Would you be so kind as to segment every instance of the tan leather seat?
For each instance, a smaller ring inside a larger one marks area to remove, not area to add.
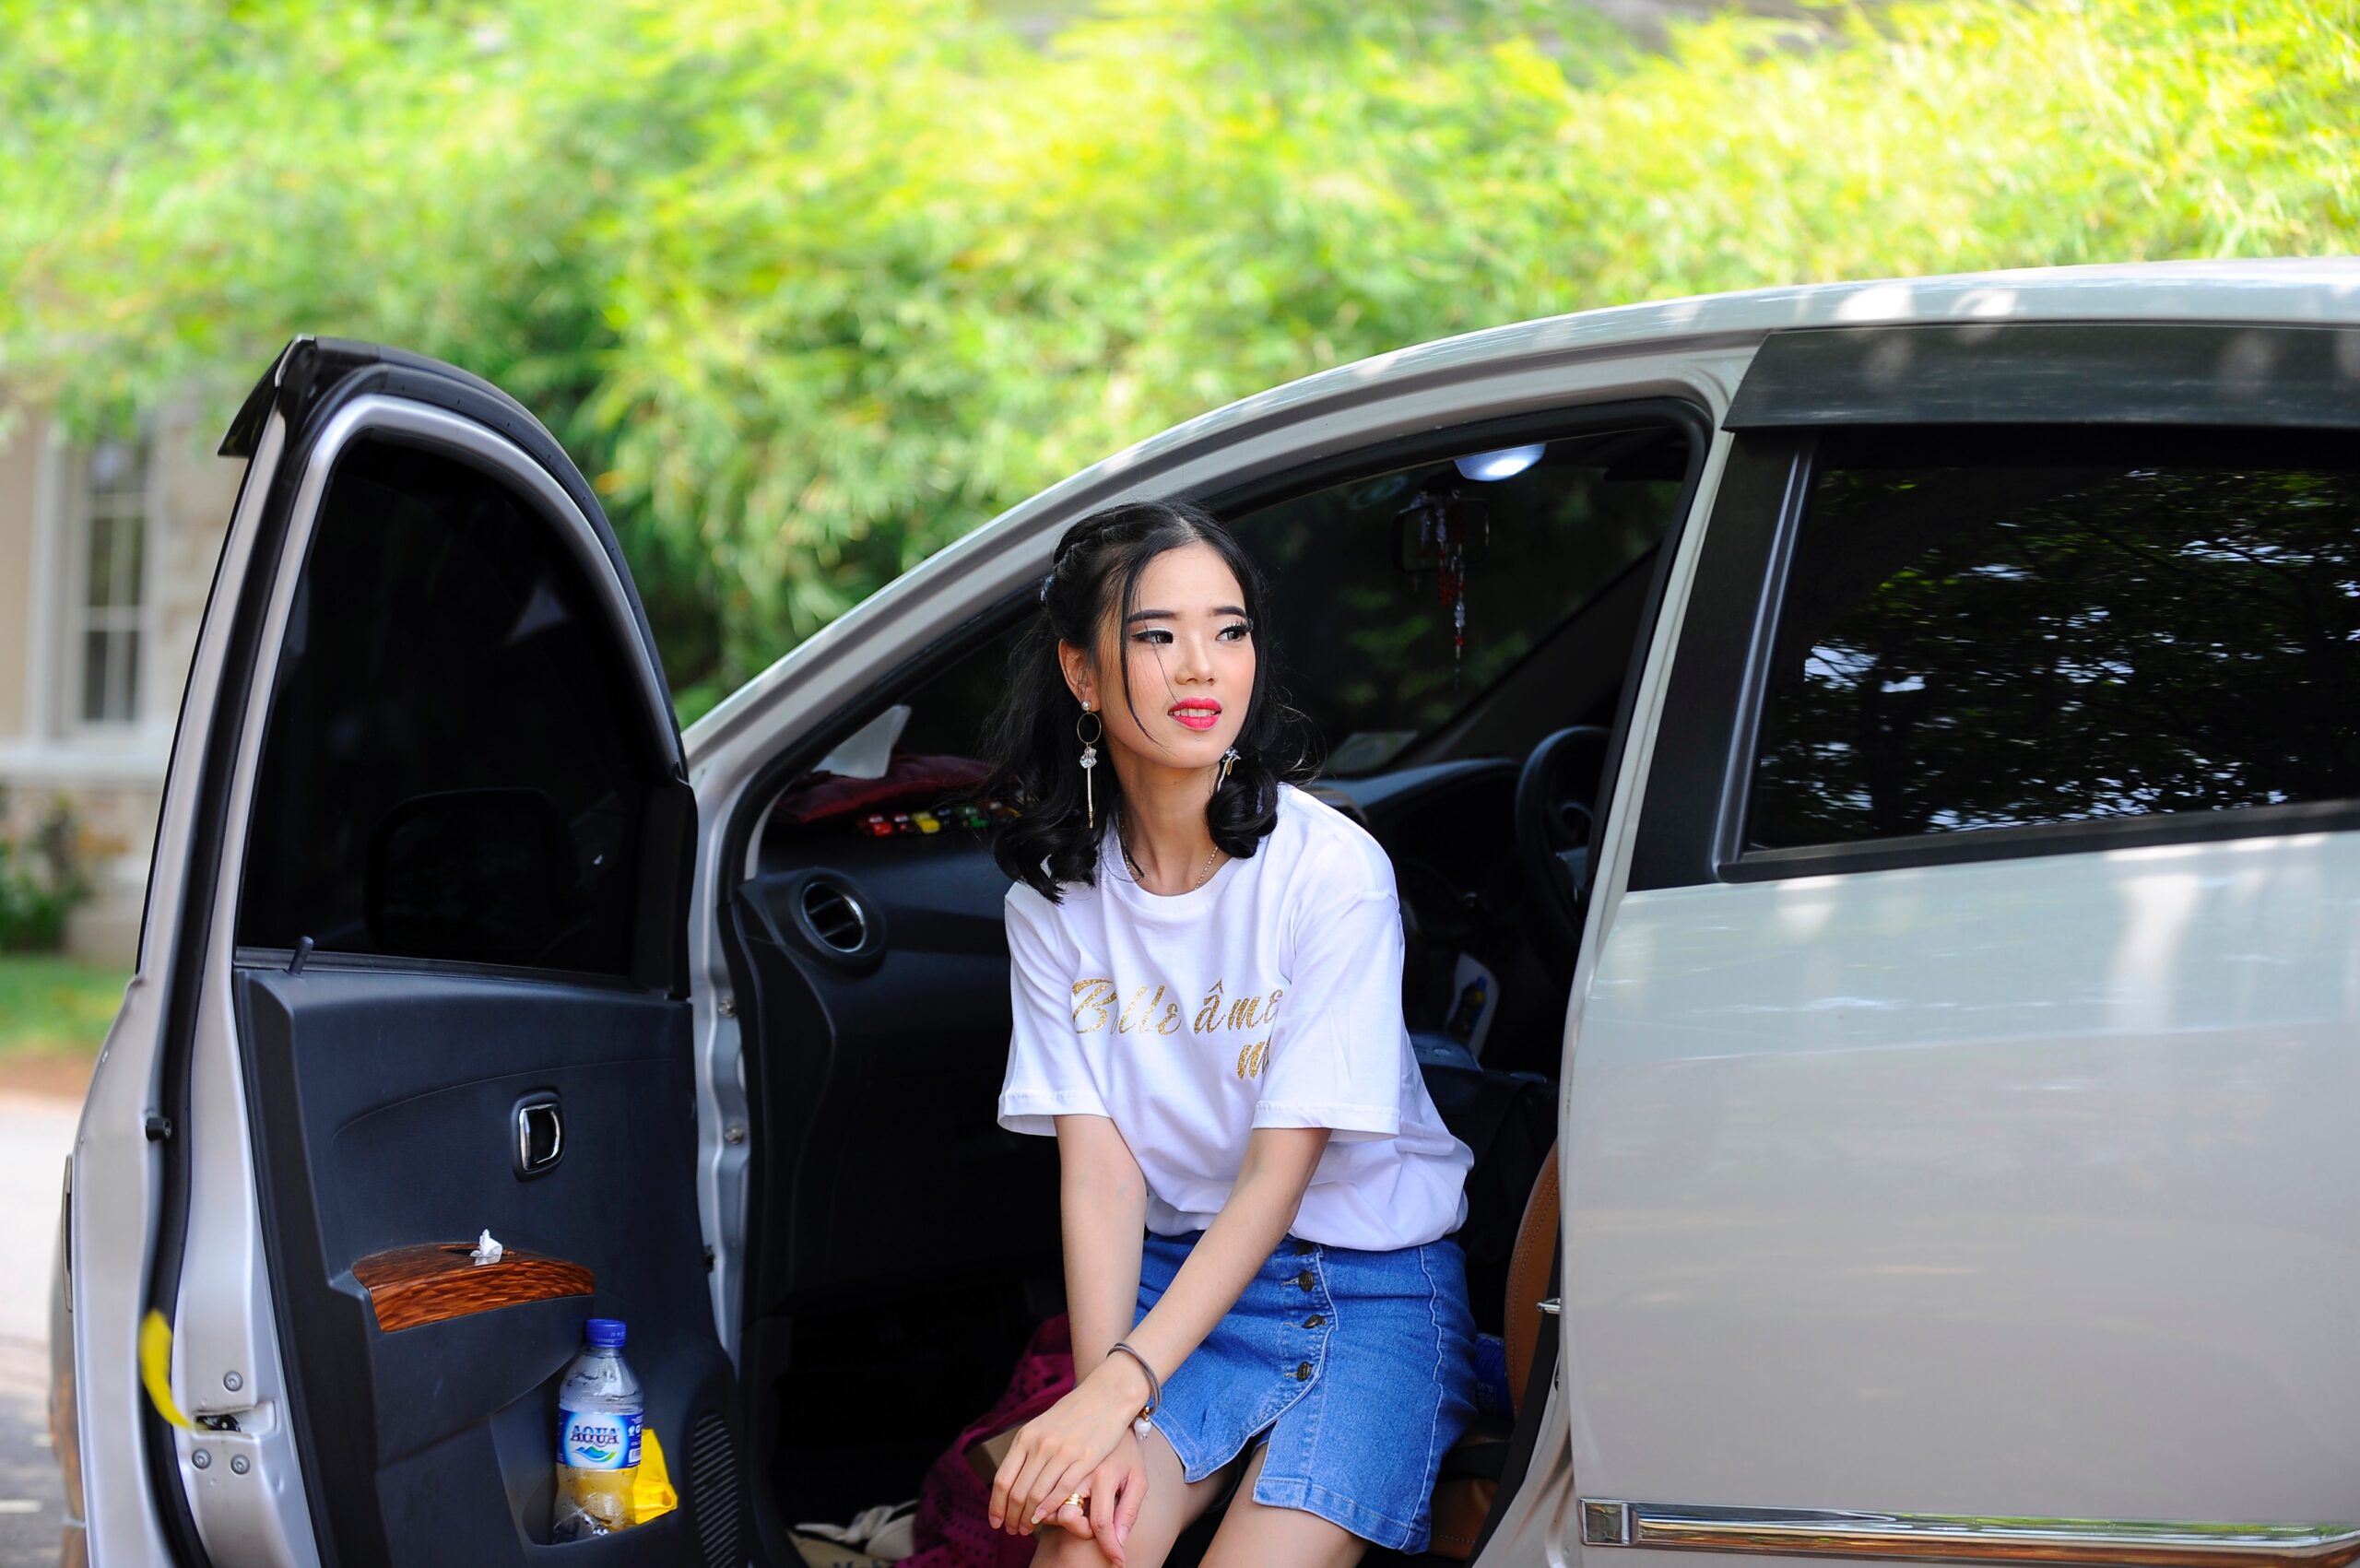
[[[1508,1387],[1512,1409],[1521,1401],[1546,1319],[1538,1303],[1549,1293],[1550,1271],[1558,1236],[1560,1212],[1557,1149],[1552,1146],[1528,1197],[1510,1259],[1503,1323]],[[1454,1466],[1446,1458],[1444,1478],[1435,1486],[1432,1501],[1432,1554],[1462,1561],[1469,1557],[1501,1483],[1491,1476],[1450,1473]],[[1452,1456],[1463,1456],[1485,1444],[1506,1444],[1513,1427],[1494,1421],[1480,1421],[1456,1444]]]

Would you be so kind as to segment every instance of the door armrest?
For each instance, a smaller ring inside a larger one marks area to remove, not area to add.
[[[370,1255],[355,1262],[352,1274],[367,1291],[379,1330],[388,1333],[518,1303],[593,1293],[595,1282],[591,1269],[568,1261],[508,1250],[496,1261],[478,1263],[468,1243],[417,1244]]]

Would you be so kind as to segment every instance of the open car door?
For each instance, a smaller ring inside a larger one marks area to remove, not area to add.
[[[149,1131],[159,1157],[145,1303],[175,1326],[171,1382],[195,1431],[144,1416],[148,1501],[171,1552],[185,1562],[522,1564],[584,1550],[599,1563],[743,1564],[749,1552],[733,1372],[715,1334],[693,1185],[694,1121],[684,947],[696,811],[655,648],[616,542],[589,489],[541,426],[492,386],[445,365],[366,345],[299,338],[255,389],[222,446],[250,463],[193,664],[157,846],[141,979],[161,982]],[[559,1377],[593,1316],[621,1318],[678,1506],[590,1548],[549,1548]],[[507,1249],[496,1264],[468,1256],[485,1231]]]

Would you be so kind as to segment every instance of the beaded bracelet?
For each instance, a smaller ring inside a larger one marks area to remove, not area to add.
[[[1148,1418],[1161,1405],[1161,1386],[1157,1374],[1142,1354],[1126,1342],[1118,1341],[1108,1351],[1109,1356],[1118,1351],[1127,1355],[1139,1364],[1150,1382],[1150,1397],[1132,1423],[1135,1432],[1143,1439],[1150,1429]]]

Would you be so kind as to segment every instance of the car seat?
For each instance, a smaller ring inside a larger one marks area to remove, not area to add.
[[[1505,1284],[1503,1326],[1511,1406],[1519,1421],[1523,1418],[1522,1403],[1547,1317],[1540,1303],[1549,1295],[1560,1220],[1558,1149],[1552,1144],[1532,1185],[1519,1224]],[[1509,1422],[1480,1419],[1446,1455],[1432,1499],[1431,1556],[1462,1562],[1470,1557],[1497,1494],[1514,1429]]]

